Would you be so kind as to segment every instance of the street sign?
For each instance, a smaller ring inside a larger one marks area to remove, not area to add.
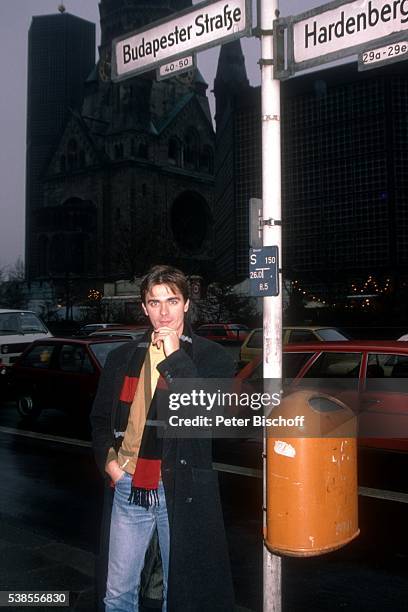
[[[408,59],[408,36],[405,32],[400,41],[390,42],[387,45],[366,50],[358,55],[358,70],[361,71],[379,67],[391,63]]]
[[[196,64],[195,57],[194,55],[190,55],[159,66],[156,71],[156,76],[157,80],[163,80],[171,77],[177,74],[187,72],[195,68]]]
[[[249,243],[250,247],[254,248],[258,248],[262,246],[262,239],[263,235],[262,228],[262,199],[256,198],[250,198],[249,207]]]
[[[250,249],[249,263],[250,287],[250,295],[258,297],[275,296],[279,295],[279,285],[278,266],[279,262],[277,246],[266,246],[261,248],[254,248]]]
[[[251,0],[211,0],[179,12],[175,16],[154,22],[141,29],[114,39],[112,45],[112,80],[116,81],[148,71],[162,64],[178,58],[185,57],[193,52],[224,43],[250,34],[251,30],[251,12],[252,4]]]
[[[275,78],[286,78],[295,72],[326,63],[365,51],[368,43],[378,43],[386,45],[397,33],[408,30],[408,0],[336,0],[296,16],[279,19],[274,22],[275,44],[277,49],[281,48],[286,34],[287,48],[287,61],[285,67],[276,67]]]

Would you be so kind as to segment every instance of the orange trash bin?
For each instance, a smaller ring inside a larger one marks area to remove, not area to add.
[[[308,390],[295,392],[283,399],[279,407],[273,410],[269,417],[293,419],[297,416],[304,416],[303,426],[280,428],[284,435],[276,437],[277,427],[267,428],[267,524],[265,542],[269,550],[278,554],[294,556],[314,556],[340,548],[352,540],[359,534],[358,517],[356,418],[353,412],[339,400],[328,395]]]

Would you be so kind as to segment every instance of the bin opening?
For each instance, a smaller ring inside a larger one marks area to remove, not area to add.
[[[308,399],[309,406],[315,410],[319,412],[331,412],[341,410],[344,408],[342,405],[326,397],[313,397]]]

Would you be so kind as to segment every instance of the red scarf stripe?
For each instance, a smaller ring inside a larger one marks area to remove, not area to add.
[[[137,460],[136,468],[131,485],[136,488],[151,490],[157,489],[160,476],[161,464],[161,459],[147,459],[139,456]]]
[[[165,380],[161,374],[158,379],[157,385],[157,389],[164,390],[168,390],[168,386]]]
[[[138,377],[125,376],[120,395],[119,400],[125,402],[130,403],[133,401],[138,383],[139,379]]]

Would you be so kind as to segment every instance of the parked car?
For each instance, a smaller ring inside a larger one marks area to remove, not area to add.
[[[12,365],[16,361],[18,357],[33,341],[47,337],[52,337],[52,335],[45,325],[34,312],[23,310],[0,309],[0,368],[6,368]]]
[[[122,324],[106,323],[93,323],[84,325],[75,333],[75,337],[85,337],[89,336],[93,332],[105,329],[109,329],[122,328],[123,326]]]
[[[136,328],[123,328],[103,329],[93,332],[89,334],[89,338],[122,338],[130,340],[138,340],[143,337],[149,328],[147,327],[140,327]]]
[[[360,437],[359,442],[360,446],[377,448],[387,450],[408,452],[408,345],[397,341],[350,341],[346,342],[318,342],[307,344],[289,344],[283,347],[283,384],[286,392],[301,388],[316,388],[337,397],[354,410],[358,416]],[[253,360],[238,373],[237,378],[251,382],[256,387],[262,386],[262,358],[259,353]]]
[[[199,326],[196,330],[196,334],[222,344],[234,344],[242,343],[248,335],[250,331],[248,327],[240,324],[224,323],[220,323],[218,324],[207,324]]]
[[[43,408],[55,408],[74,413],[83,415],[87,418],[95,396],[100,374],[109,353],[129,340],[123,339],[71,339],[55,338],[35,341],[18,359],[10,370],[9,376],[10,397],[15,399],[17,403],[17,410],[22,417],[37,418]]]
[[[305,343],[320,341],[346,341],[350,339],[345,333],[333,327],[315,326],[311,327],[291,326],[292,327],[284,326],[282,332],[282,344]],[[263,339],[263,328],[258,328],[252,330],[242,345],[239,360],[241,365],[248,363],[257,355],[262,353]]]

